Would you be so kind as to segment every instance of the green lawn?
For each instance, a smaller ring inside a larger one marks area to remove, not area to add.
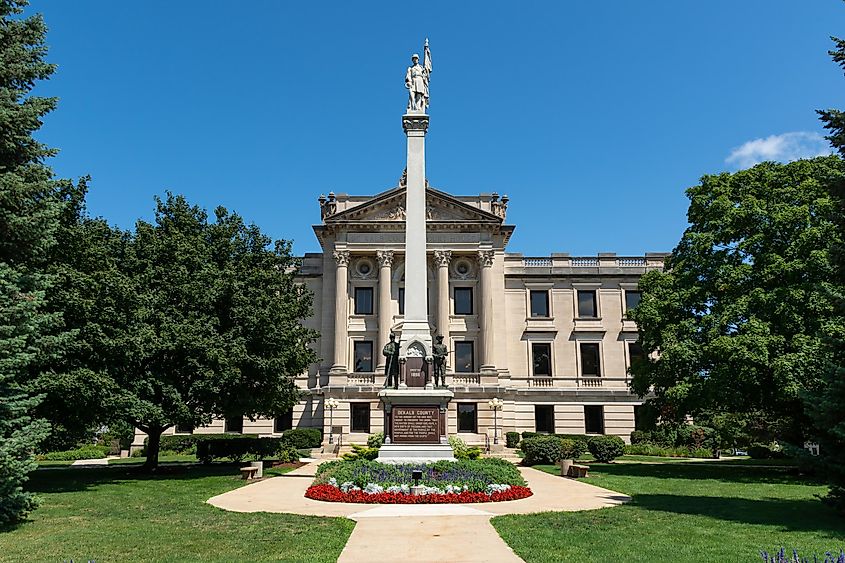
[[[205,504],[207,498],[243,485],[237,465],[185,466],[163,466],[160,476],[148,476],[137,473],[136,468],[117,466],[98,468],[60,468],[40,469],[33,474],[28,488],[39,492],[44,500],[43,506],[31,514],[31,520],[14,528],[0,528],[0,561],[140,561],[336,561],[355,524],[347,519],[260,513],[251,514],[227,512]]]
[[[591,464],[591,477],[583,481],[633,496],[632,504],[594,511],[496,517],[491,521],[505,541],[527,562],[566,561],[671,561],[698,562],[759,560],[760,549],[772,551],[781,546],[797,548],[802,555],[822,554],[845,546],[845,520],[823,505],[815,496],[826,492],[826,487],[793,474],[790,468],[770,468],[730,465],[725,461],[649,464],[635,463]],[[555,466],[540,466],[542,470],[557,474]]]

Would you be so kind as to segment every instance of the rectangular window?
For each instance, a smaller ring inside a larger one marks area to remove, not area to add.
[[[457,403],[458,421],[458,432],[477,433],[477,405],[474,403]]]
[[[597,295],[595,290],[577,290],[578,304],[578,318],[597,318]]]
[[[638,306],[641,300],[642,295],[641,291],[633,290],[625,290],[625,307],[626,313],[631,310]]]
[[[584,406],[585,430],[587,434],[604,434],[604,419],[603,406],[589,405],[588,406]]]
[[[542,376],[549,377],[552,375],[551,366],[551,343],[532,343],[533,371],[533,376]]]
[[[175,434],[193,434],[194,429],[192,425],[180,424],[175,424]]]
[[[404,316],[405,300],[405,288],[401,286],[398,290],[398,300],[399,314]]]
[[[243,417],[234,417],[232,418],[226,418],[225,422],[224,433],[243,433]]]
[[[474,347],[472,341],[464,341],[462,342],[455,342],[455,371],[459,373],[471,373],[475,372],[474,365]]]
[[[373,341],[355,341],[354,346],[354,372],[373,372]]]
[[[473,315],[473,289],[470,287],[454,287],[454,315]]]
[[[276,418],[274,421],[274,433],[280,433],[293,428],[293,411],[291,410],[281,416]]]
[[[537,317],[546,318],[550,317],[549,310],[549,292],[545,290],[530,290],[530,317]]]
[[[535,405],[535,432],[542,433],[554,434],[555,430],[554,411],[554,405]]]
[[[368,433],[370,432],[370,403],[351,403],[351,432]]]
[[[642,347],[639,342],[628,342],[628,349],[629,355],[630,367],[633,367],[645,361],[646,360],[646,356]]]
[[[373,287],[355,287],[355,300],[354,307],[356,315],[373,315]]]
[[[597,377],[601,376],[600,366],[599,343],[580,343],[581,363],[581,375],[588,377]]]

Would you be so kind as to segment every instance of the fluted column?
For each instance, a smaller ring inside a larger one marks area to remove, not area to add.
[[[479,250],[478,259],[480,267],[481,297],[480,324],[482,337],[481,358],[481,371],[495,371],[494,358],[494,322],[492,309],[493,305],[492,284],[492,266],[495,252],[491,250]]]
[[[350,252],[346,250],[338,250],[333,253],[336,263],[335,307],[334,340],[334,364],[330,371],[334,373],[342,373],[347,372],[348,353],[347,349],[348,339],[348,268],[350,260]]]
[[[437,281],[438,287],[437,310],[437,334],[442,335],[446,346],[451,348],[449,337],[449,321],[450,317],[449,296],[449,275],[448,270],[451,259],[451,251],[447,250],[434,250],[434,258],[437,268]],[[447,365],[451,364],[449,363],[447,355]]]
[[[389,340],[390,327],[392,326],[391,303],[391,272],[394,256],[393,250],[378,250],[377,255],[379,266],[378,291],[378,346],[374,353],[378,359],[378,363],[377,371],[384,372],[386,358],[380,353]]]

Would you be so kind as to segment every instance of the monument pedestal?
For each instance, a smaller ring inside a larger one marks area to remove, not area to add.
[[[379,451],[378,461],[386,463],[405,463],[432,462],[442,460],[454,460],[454,454],[447,440],[446,411],[449,401],[455,396],[449,389],[441,389],[408,388],[399,390],[385,389],[378,394],[384,405],[385,421],[385,442]]]

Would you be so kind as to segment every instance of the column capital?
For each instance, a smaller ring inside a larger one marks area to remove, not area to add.
[[[394,250],[377,250],[377,259],[380,267],[392,267],[394,259]]]
[[[402,121],[403,129],[406,134],[415,135],[424,135],[427,131],[429,123],[429,116],[425,114],[414,114],[410,113],[402,116]]]
[[[452,254],[452,250],[435,250],[433,254],[434,256],[434,261],[437,266],[441,268],[445,268],[449,266],[451,260]]]
[[[346,250],[334,250],[333,255],[338,267],[348,267],[350,263],[351,257],[350,251]]]
[[[479,265],[483,268],[488,268],[492,267],[495,252],[492,250],[478,250],[478,259]]]

